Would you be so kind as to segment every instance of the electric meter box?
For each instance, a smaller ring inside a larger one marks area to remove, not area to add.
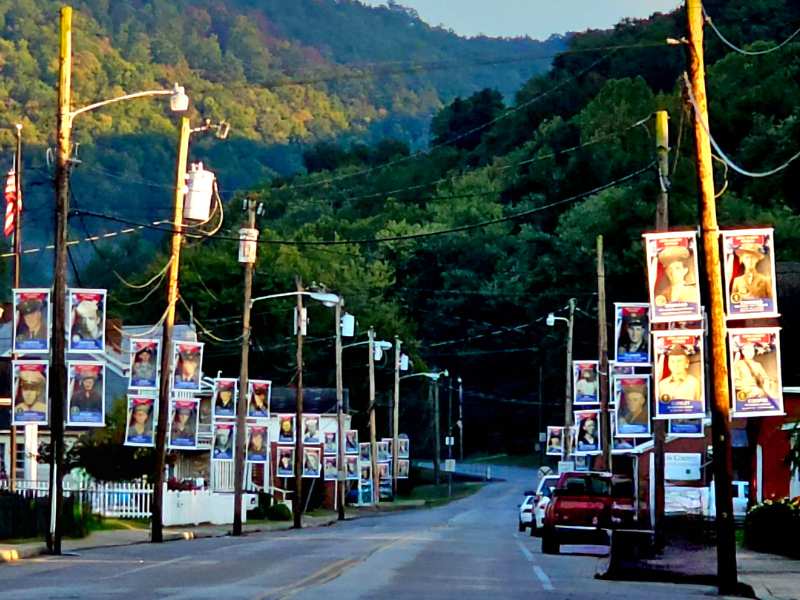
[[[210,218],[211,200],[215,178],[214,173],[204,169],[202,163],[193,163],[187,176],[187,189],[184,201],[184,219],[188,221],[206,221]]]

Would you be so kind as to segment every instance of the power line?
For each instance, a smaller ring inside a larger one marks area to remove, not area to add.
[[[736,52],[746,56],[760,56],[769,54],[779,50],[800,34],[800,27],[796,30],[787,38],[776,46],[765,50],[757,51],[752,51],[743,49],[737,46],[725,37],[721,31],[717,27],[703,6],[703,14],[706,21],[715,33],[724,44]]]
[[[701,117],[698,120],[720,158],[726,165],[741,175],[753,178],[765,178],[776,174],[786,169],[796,160],[800,157],[799,151],[779,166],[767,171],[761,172],[755,172],[744,169],[735,163],[723,150],[711,134],[708,123]],[[686,73],[684,73],[684,81],[688,94],[689,99],[697,115],[703,115],[699,109],[691,84]]]
[[[599,193],[627,182],[650,170],[656,162],[652,161],[644,167],[627,175],[584,192],[535,208],[505,216],[476,223],[443,229],[419,233],[368,239],[334,240],[277,240],[259,239],[256,243],[266,245],[311,246],[356,245],[365,245],[407,241],[457,233],[479,229],[496,224],[518,220],[555,207],[573,202]],[[151,225],[143,224],[122,218],[95,212],[82,210],[72,212],[112,221],[140,226],[160,231],[170,232],[172,230]],[[499,193],[495,191],[489,191],[436,197],[441,200],[485,196]],[[239,238],[223,236],[214,236],[217,240],[238,242]],[[200,234],[196,237],[205,237]]]

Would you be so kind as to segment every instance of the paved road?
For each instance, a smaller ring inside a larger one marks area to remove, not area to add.
[[[602,547],[565,547],[570,556],[542,556],[538,540],[516,532],[516,513],[521,491],[529,486],[526,478],[516,479],[489,485],[474,496],[437,509],[410,511],[358,519],[331,527],[233,538],[205,539],[84,551],[79,557],[50,557],[0,565],[0,599],[74,598],[79,599],[113,598],[228,599],[238,598],[335,600],[378,599],[402,600],[455,599],[511,599],[536,597],[583,599],[607,597],[661,599],[707,595],[715,592],[708,587],[608,582],[593,580],[598,556],[585,553],[604,551]]]

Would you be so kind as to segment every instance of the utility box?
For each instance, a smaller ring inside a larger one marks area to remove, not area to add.
[[[187,175],[187,190],[184,200],[184,219],[188,221],[208,221],[210,214],[212,193],[215,179],[214,173],[204,169],[202,162],[192,164]]]

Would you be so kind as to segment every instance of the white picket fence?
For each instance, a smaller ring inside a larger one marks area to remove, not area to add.
[[[147,518],[151,517],[151,504],[153,492],[152,484],[136,483],[102,483],[96,482],[78,485],[65,480],[64,485],[64,495],[78,498],[79,502],[88,503],[92,506],[92,512],[101,516],[126,519]],[[49,492],[49,481],[31,481],[23,480],[17,481],[16,488],[18,492],[36,497],[46,497]]]

